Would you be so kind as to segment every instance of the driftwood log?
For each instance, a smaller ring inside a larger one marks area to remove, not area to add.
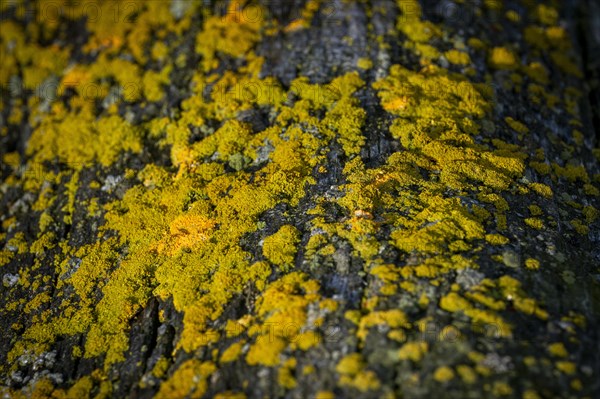
[[[352,398],[597,398],[600,394],[600,188],[599,112],[600,16],[596,2],[462,0],[356,0],[230,1],[154,0],[2,1],[0,7],[0,211],[0,392],[4,397],[103,398],[113,397]]]

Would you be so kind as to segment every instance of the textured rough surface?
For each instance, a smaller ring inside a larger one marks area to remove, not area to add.
[[[2,163],[0,253],[0,393],[7,397],[99,398],[110,397],[468,398],[491,397],[547,398],[596,397],[600,394],[600,151],[598,147],[598,13],[594,2],[522,1],[305,0],[285,1],[88,1],[2,1],[0,7],[0,155]]]

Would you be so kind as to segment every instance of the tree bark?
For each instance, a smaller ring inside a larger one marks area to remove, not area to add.
[[[600,169],[598,93],[598,8],[593,2],[475,1],[254,1],[228,2],[173,0],[169,2],[1,2],[0,136],[2,164],[0,254],[0,392],[8,397],[346,397],[467,398],[490,397],[597,397],[600,393]]]

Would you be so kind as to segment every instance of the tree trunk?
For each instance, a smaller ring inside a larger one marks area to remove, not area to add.
[[[0,3],[0,132],[2,164],[0,254],[0,382],[5,397],[261,397],[318,398],[341,397],[471,398],[488,397],[597,397],[600,393],[600,169],[598,91],[599,10],[594,2],[482,1],[378,0],[368,1],[132,1]]]

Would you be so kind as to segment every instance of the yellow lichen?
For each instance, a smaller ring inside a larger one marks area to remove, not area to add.
[[[215,372],[216,368],[212,362],[202,362],[192,359],[185,362],[171,375],[169,379],[162,383],[156,397],[161,398],[185,397],[196,398],[202,398],[208,386],[207,379]]]
[[[540,195],[546,198],[552,198],[553,194],[552,189],[548,186],[544,184],[540,183],[530,183],[529,186],[532,189]]]
[[[587,205],[583,207],[582,213],[585,218],[585,219],[588,224],[592,223],[597,220],[600,215],[599,211],[594,207],[590,205]]]
[[[540,265],[540,263],[537,259],[529,258],[525,261],[525,264],[526,268],[533,270],[535,270],[539,269]]]
[[[357,61],[357,65],[360,69],[367,70],[371,69],[373,66],[373,62],[368,58],[361,58]]]
[[[348,355],[341,359],[338,363],[336,367],[336,371],[341,374],[346,375],[355,375],[363,369],[364,363],[360,354],[356,353]]]
[[[439,382],[444,383],[448,382],[455,378],[455,374],[454,372],[450,367],[444,366],[437,368],[434,373],[433,376],[434,379]]]
[[[293,264],[297,249],[297,245],[299,241],[299,231],[294,227],[290,225],[284,225],[274,234],[265,239],[263,245],[263,253],[266,258],[274,264],[287,269]]]
[[[558,342],[556,343],[550,344],[548,347],[548,352],[552,355],[556,357],[567,357],[568,353],[562,342]]]
[[[287,360],[279,370],[278,373],[278,381],[279,385],[287,389],[293,389],[297,384],[296,380],[293,375],[293,371],[296,367],[297,363],[295,357]]]
[[[440,307],[445,310],[449,312],[466,311],[464,310],[469,309],[473,306],[467,300],[463,298],[459,295],[453,292],[452,292],[440,299]]]
[[[581,220],[577,219],[574,219],[570,221],[571,225],[576,232],[581,235],[585,235],[589,234],[589,227],[584,224]]]
[[[526,224],[530,227],[538,230],[542,229],[544,226],[544,224],[542,220],[538,218],[526,218],[527,219],[524,219],[525,224]]]
[[[510,117],[505,117],[505,122],[514,130],[519,133],[524,134],[529,133],[529,128],[521,122],[518,121]]]
[[[555,364],[556,368],[565,374],[570,375],[574,374],[576,371],[576,367],[575,363],[567,361],[557,361]]]
[[[239,357],[242,351],[242,349],[245,343],[244,341],[241,341],[234,343],[231,345],[225,350],[223,352],[220,358],[220,362],[222,363],[226,363],[234,361]]]
[[[415,362],[419,362],[428,351],[428,344],[425,342],[408,342],[399,349],[398,354],[398,358],[401,360],[411,360]]]
[[[506,70],[512,70],[518,68],[518,62],[517,57],[514,52],[509,49],[505,47],[496,47],[491,50],[489,57],[489,62],[492,67],[497,69]]]
[[[477,380],[477,375],[475,371],[470,367],[466,365],[458,365],[456,368],[458,374],[464,383],[469,384],[474,384]]]
[[[509,243],[510,241],[508,238],[500,234],[486,234],[485,238],[487,242],[493,245],[505,245]]]
[[[456,65],[462,65],[462,66],[470,64],[470,58],[468,54],[464,52],[456,50],[457,49],[453,49],[448,51],[444,54],[444,55],[449,62]]]
[[[438,305],[452,319],[470,318],[472,331],[505,340],[513,330],[505,319],[509,310],[546,321],[550,316],[515,277],[489,278],[468,289],[454,282],[438,297],[454,273],[480,267],[480,250],[488,245],[508,245],[509,238],[497,232],[507,230],[515,195],[533,195],[526,224],[541,229],[545,201],[554,195],[549,186],[524,180],[527,147],[493,138],[494,102],[490,83],[506,76],[508,88],[524,92],[535,106],[555,108],[564,105],[571,120],[572,134],[562,158],[584,149],[575,89],[552,91],[548,72],[581,73],[569,50],[568,32],[558,24],[558,11],[550,6],[533,7],[539,25],[524,28],[533,55],[523,67],[515,50],[500,42],[489,53],[489,64],[502,71],[484,84],[468,80],[476,69],[465,67],[488,46],[490,38],[468,40],[469,49],[432,22],[423,20],[418,1],[399,0],[398,31],[405,35],[404,47],[420,58],[412,68],[395,65],[373,85],[391,122],[390,133],[399,149],[373,167],[364,162],[366,113],[363,92],[373,60],[357,59],[357,69],[321,85],[299,76],[287,91],[274,77],[261,78],[266,62],[252,51],[263,35],[292,35],[308,26],[321,7],[321,1],[308,1],[300,15],[287,26],[266,19],[268,10],[250,1],[230,1],[224,17],[203,9],[196,39],[201,64],[190,79],[192,94],[181,102],[180,113],[166,113],[148,122],[131,122],[127,108],[146,110],[165,101],[164,90],[174,69],[185,69],[192,58],[175,48],[190,29],[197,6],[188,4],[177,18],[169,2],[140,3],[132,23],[112,23],[105,3],[101,19],[85,22],[89,35],[83,58],[67,67],[69,51],[60,40],[45,50],[40,47],[57,27],[46,21],[41,30],[1,21],[4,62],[0,77],[3,89],[13,75],[21,76],[29,91],[54,74],[68,102],[54,101],[48,112],[39,110],[40,98],[6,104],[9,125],[25,122],[26,108],[34,131],[23,159],[15,152],[3,158],[15,172],[23,165],[27,175],[22,187],[34,193],[39,235],[12,234],[17,220],[3,220],[0,236],[8,247],[0,253],[0,265],[22,260],[21,256],[53,254],[58,287],[72,290],[78,301],[64,300],[56,317],[44,309],[54,298],[40,288],[49,286],[50,277],[36,278],[42,260],[20,271],[17,289],[31,290],[29,300],[13,301],[6,307],[33,316],[7,357],[12,365],[23,353],[48,351],[62,336],[81,336],[84,348],[73,348],[73,356],[102,357],[105,370],[125,358],[132,321],[153,298],[171,302],[184,321],[175,352],[206,353],[221,364],[244,361],[251,366],[279,367],[274,372],[282,389],[293,389],[299,382],[293,352],[311,350],[324,338],[312,328],[322,325],[330,314],[343,311],[363,348],[372,329],[399,343],[398,360],[421,362],[429,349],[427,343],[410,339],[433,316],[412,322],[414,313],[387,306],[400,292],[428,315]],[[347,272],[344,246],[350,245],[352,266],[360,262],[372,283],[356,310],[336,298],[322,298],[320,285],[312,276],[292,270],[299,252],[304,256],[303,271],[335,266],[341,274]],[[172,365],[164,356],[153,366],[152,375],[164,380],[156,397],[198,397],[205,395],[215,364],[192,359]],[[598,177],[573,161],[553,165],[537,150],[529,163],[534,177],[583,184],[582,194],[597,196]],[[55,231],[60,223],[75,223],[80,199],[89,192],[97,197],[82,200],[91,218],[105,220],[96,243],[73,247]],[[360,353],[346,353],[337,366],[339,386],[369,392],[383,385]],[[264,213],[287,209],[282,219],[295,217],[299,203],[316,203],[305,226],[312,228],[308,242],[302,249],[301,232],[288,224],[275,231],[262,220]],[[342,148],[343,178],[337,196],[314,194],[311,186],[337,166],[329,164],[328,151],[333,146]],[[73,383],[66,397],[110,396],[110,382],[99,372]],[[580,203],[569,200],[573,229],[585,235],[599,215],[588,197]],[[169,155],[172,167],[149,165],[138,172],[138,155],[148,139]],[[102,175],[132,155],[136,156],[117,191],[103,194]],[[493,373],[480,356],[469,356],[476,366],[459,365],[454,369],[466,385]],[[251,310],[232,317],[230,304],[248,291],[257,294]],[[246,112],[259,110],[267,113],[270,126],[259,129],[243,119]],[[34,385],[37,394],[60,397],[64,393],[44,378]],[[498,396],[514,394],[509,386],[499,381],[484,386],[485,391]],[[442,383],[453,381],[455,371],[446,365],[435,370],[432,378]],[[509,116],[503,121],[522,141],[529,128]],[[400,267],[381,258],[389,243],[399,249]],[[451,327],[436,336],[441,340],[465,336],[462,327]],[[572,363],[561,360],[555,367],[567,375],[578,371]],[[554,357],[569,357],[560,342],[547,348]],[[262,260],[247,244],[263,237]],[[485,1],[486,12],[499,13],[501,2]],[[520,29],[520,15],[509,9],[504,15]],[[104,168],[84,190],[80,189],[98,165]],[[527,258],[524,266],[535,271],[541,265],[537,259]],[[74,19],[83,18],[83,6],[73,3]],[[210,391],[216,397],[238,397],[244,394]],[[442,56],[465,74],[450,73]],[[99,89],[86,100],[85,86]],[[317,371],[304,364],[302,376]],[[342,215],[331,219],[332,204]],[[161,310],[159,320],[166,323],[169,315]],[[415,384],[425,375],[410,376]],[[256,12],[262,17],[248,18],[248,12]]]

